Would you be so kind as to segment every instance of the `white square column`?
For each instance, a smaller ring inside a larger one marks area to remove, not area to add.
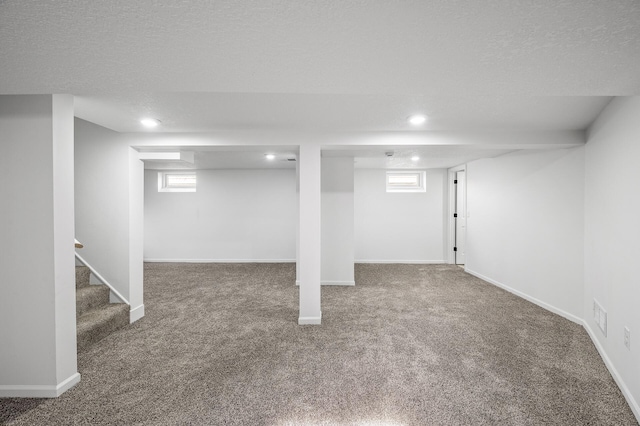
[[[299,318],[298,323],[302,325],[311,324],[321,324],[321,289],[320,284],[321,274],[321,145],[300,145],[298,169],[299,179],[299,233],[298,273],[299,281]]]
[[[0,158],[0,197],[3,201],[0,212],[0,315],[0,397],[56,397],[80,381],[77,370],[74,235],[74,130],[73,97],[69,95],[30,95],[26,96],[0,96],[0,139],[2,143],[2,154]]]
[[[354,276],[354,159],[350,157],[324,157],[322,161],[322,232],[321,285],[336,285],[351,286],[355,285]]]

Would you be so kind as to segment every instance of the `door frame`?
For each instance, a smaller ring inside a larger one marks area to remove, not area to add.
[[[463,198],[466,200],[466,176],[467,178],[466,169],[466,164],[462,164],[448,169],[448,196],[449,202],[446,222],[448,230],[448,235],[445,246],[447,263],[451,264],[455,264],[455,254],[453,250],[455,246],[455,235],[456,237],[455,221],[453,216],[455,212],[456,194],[456,190],[454,182],[457,172],[464,171],[465,173],[465,181]]]

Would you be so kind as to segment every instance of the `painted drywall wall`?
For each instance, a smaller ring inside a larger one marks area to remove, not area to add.
[[[444,263],[444,214],[443,216],[446,176],[446,169],[432,169],[426,171],[426,193],[386,193],[386,171],[381,169],[356,169],[354,183],[355,249],[356,262]]]
[[[73,191],[73,97],[61,95],[42,96],[0,96],[0,132],[3,150],[0,159],[0,175],[4,184],[0,186],[0,198],[4,201],[0,213],[0,269],[2,273],[0,291],[0,396],[55,397],[80,380],[77,372],[75,310]]]
[[[354,285],[354,159],[350,157],[324,157],[321,162],[321,232],[322,236],[321,245],[322,256],[321,263],[321,280],[323,285]]]
[[[581,322],[582,312],[583,265],[584,147],[564,150],[540,151],[522,151],[490,159],[474,161],[467,164],[467,221],[466,270],[510,290],[574,321]]]
[[[298,200],[296,192],[296,172],[291,169],[257,169],[239,170],[197,170],[197,191],[189,193],[158,192],[158,170],[145,170],[144,209],[144,258],[150,261],[189,261],[294,262],[296,257],[296,229],[298,209]]]
[[[75,123],[75,204],[76,238],[85,246],[78,253],[128,300],[130,296],[130,268],[129,201],[130,178],[129,169],[130,161],[129,157],[131,149],[121,135],[108,129],[76,118]]]
[[[584,309],[585,324],[634,410],[636,417],[640,418],[638,403],[640,399],[640,287],[638,283],[637,261],[640,257],[640,246],[638,242],[640,226],[634,215],[640,210],[640,193],[637,188],[640,177],[638,162],[640,155],[640,97],[623,97],[614,99],[590,128],[586,148],[585,237],[585,276]],[[607,312],[607,336],[603,334],[594,321],[592,308],[594,297]],[[628,327],[631,334],[630,350],[624,345],[624,327]]]

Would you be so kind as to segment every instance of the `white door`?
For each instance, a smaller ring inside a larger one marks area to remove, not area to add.
[[[465,264],[465,249],[466,227],[465,183],[466,182],[464,170],[456,173],[455,183],[456,195],[456,205],[454,218],[455,222],[455,264]]]

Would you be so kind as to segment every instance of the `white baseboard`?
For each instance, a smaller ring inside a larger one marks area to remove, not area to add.
[[[466,272],[507,291],[541,307],[547,310],[563,317],[575,323],[582,325],[583,323],[583,319],[549,304],[510,287],[467,268],[465,268],[465,272]]]
[[[321,281],[321,285],[334,286],[355,286],[355,281]],[[300,281],[298,280],[297,279],[295,283],[297,287],[298,286],[300,285]]]
[[[134,323],[136,321],[140,319],[145,316],[145,311],[144,304],[142,304],[138,306],[130,309],[130,323]]]
[[[298,322],[299,325],[321,325],[321,321],[322,313],[320,313],[320,316],[316,317],[299,317]]]
[[[81,381],[81,375],[76,373],[57,385],[18,385],[10,386],[0,385],[0,397],[5,398],[15,397],[22,398],[54,398],[58,397]]]
[[[640,406],[637,401],[633,398],[632,394],[616,369],[597,338],[596,335],[589,325],[587,321],[582,321],[582,326],[584,327],[613,378],[620,389],[631,409],[638,422],[640,423]]]
[[[383,260],[358,259],[354,261],[354,263],[371,264],[445,264],[448,262],[444,260]]]
[[[294,259],[174,259],[176,258],[169,259],[145,258],[143,262],[152,263],[294,263],[297,261]]]
[[[321,285],[330,286],[355,286],[355,281],[321,281]]]

